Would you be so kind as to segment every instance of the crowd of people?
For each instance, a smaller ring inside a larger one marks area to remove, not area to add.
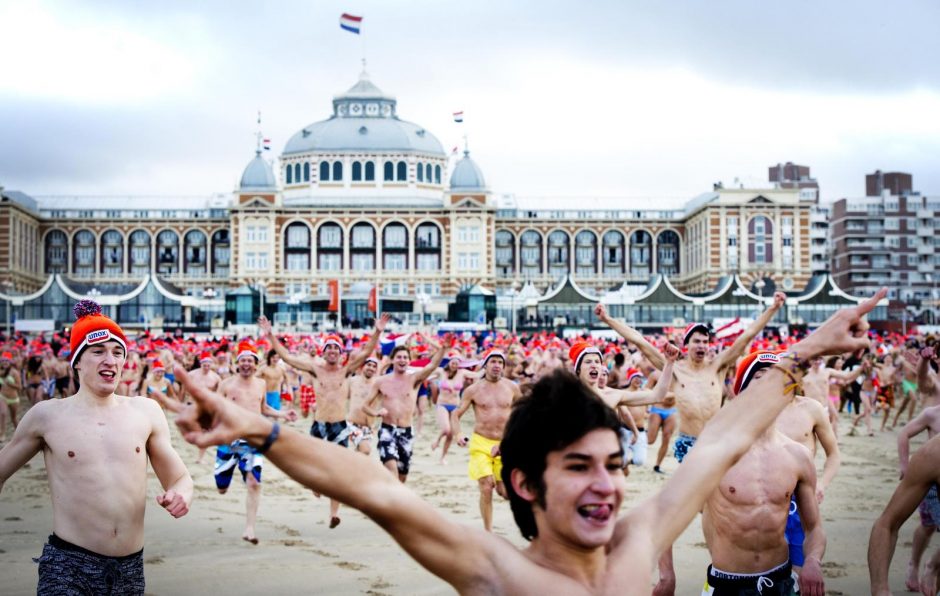
[[[390,334],[388,315],[377,318],[372,329],[350,333],[286,334],[261,317],[258,337],[229,339],[128,336],[91,301],[79,302],[71,330],[46,336],[15,335],[0,342],[0,484],[42,450],[53,498],[53,531],[39,559],[39,593],[143,593],[143,519],[148,461],[163,488],[157,502],[175,517],[185,516],[193,499],[193,482],[171,439],[167,418],[175,419],[184,439],[200,447],[199,460],[215,444],[215,488],[225,494],[238,470],[246,488],[245,542],[259,544],[256,528],[265,458],[329,503],[329,529],[341,526],[341,504],[361,510],[387,531],[413,558],[461,592],[675,593],[672,544],[699,512],[710,559],[703,594],[824,594],[825,528],[819,510],[829,486],[839,478],[839,435],[897,431],[900,485],[872,529],[869,558],[872,593],[888,594],[888,568],[902,523],[919,508],[905,583],[909,590],[936,595],[940,550],[927,557],[930,538],[939,525],[940,391],[937,350],[933,337],[871,332],[864,318],[881,296],[840,312],[805,337],[780,336],[766,328],[785,299],[780,293],[741,334],[718,341],[706,322],[646,335],[596,307],[595,313],[619,338],[561,337],[553,333],[464,335]],[[468,449],[468,485],[478,489],[481,529],[459,528],[406,487],[416,440],[427,440],[441,463],[457,449]],[[619,511],[631,466],[666,476],[662,489],[628,511]],[[507,502],[529,548],[521,551],[493,534],[493,510]],[[911,456],[910,440],[925,430],[930,440]],[[667,475],[662,464],[671,452],[681,466]],[[472,431],[464,434],[462,420],[472,410]],[[815,466],[817,447],[825,454],[821,470]],[[422,432],[426,418],[437,428]]]

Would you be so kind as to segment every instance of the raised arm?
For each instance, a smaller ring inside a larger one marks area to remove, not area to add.
[[[667,343],[664,347],[663,353],[665,360],[665,364],[660,377],[653,389],[634,391],[616,390],[621,397],[619,405],[637,406],[638,405],[649,405],[664,402],[670,385],[670,381],[674,364],[679,354],[679,349],[673,345]]]
[[[665,365],[665,360],[662,354],[653,345],[648,342],[642,334],[622,321],[610,317],[604,305],[599,303],[595,307],[595,315],[604,323],[616,332],[627,341],[634,344],[649,361],[652,365],[661,370]]]
[[[415,373],[414,382],[414,387],[425,381],[439,366],[443,358],[444,354],[450,343],[451,338],[449,334],[440,344],[428,339],[428,343],[431,347],[435,348],[435,352],[430,362],[424,367]]]
[[[272,325],[270,321],[264,316],[260,316],[258,319],[259,330],[269,339],[273,348],[283,361],[297,369],[310,373],[313,377],[317,376],[313,362],[307,358],[292,354],[279,340],[274,333]]]
[[[863,367],[860,364],[847,371],[845,370],[828,369],[830,377],[833,377],[843,383],[849,383],[854,381],[863,373]]]
[[[718,354],[716,358],[718,362],[719,370],[727,369],[727,367],[734,366],[737,360],[744,352],[747,347],[760,331],[763,330],[784,303],[786,296],[781,292],[775,292],[772,304],[735,340],[732,346]]]
[[[891,595],[888,583],[888,570],[895,550],[900,527],[911,515],[927,493],[931,485],[938,481],[937,464],[940,459],[940,435],[930,440],[912,456],[907,472],[896,489],[882,514],[875,522],[871,531],[868,552],[868,562],[872,595]]]
[[[482,530],[461,526],[442,514],[387,472],[376,459],[362,457],[350,450],[283,428],[274,436],[272,422],[211,394],[200,387],[186,385],[196,403],[179,418],[178,423],[185,439],[198,446],[226,443],[240,437],[256,447],[269,446],[265,456],[291,477],[305,486],[360,510],[381,526],[420,564],[455,587],[458,592],[466,592],[473,588],[486,588],[495,563],[495,551],[505,552],[497,538],[485,534]],[[177,373],[184,384],[189,383],[185,371],[177,367]]]
[[[373,354],[379,342],[380,336],[384,332],[391,317],[388,313],[384,313],[376,320],[374,330],[365,346],[348,361],[345,368],[348,373],[355,371],[362,365],[369,356]]]
[[[39,402],[26,412],[15,429],[12,439],[0,451],[0,492],[7,479],[28,462],[43,448],[42,430],[47,412],[54,402]]]
[[[791,400],[803,370],[814,357],[851,351],[868,346],[866,315],[888,291],[883,288],[872,298],[854,307],[840,310],[806,338],[793,346],[781,360],[781,364],[770,369],[715,415],[705,427],[695,446],[661,491],[632,510],[621,522],[632,526],[631,531],[647,532],[653,547],[651,564],[662,550],[675,540],[700,510],[725,473],[777,417]]]

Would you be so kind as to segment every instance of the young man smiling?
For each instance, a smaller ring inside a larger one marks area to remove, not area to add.
[[[53,532],[39,559],[38,593],[89,593],[144,594],[143,551],[148,459],[165,492],[157,496],[157,502],[176,518],[187,514],[193,493],[193,481],[179,456],[170,445],[168,424],[158,404],[150,399],[115,395],[125,359],[127,342],[119,325],[100,313],[100,305],[84,299],[75,306],[76,321],[71,333],[71,365],[81,384],[77,393],[66,399],[39,402],[26,414],[11,441],[0,453],[0,488],[11,475],[42,450],[53,503]]]
[[[569,374],[554,375],[537,383],[530,396],[516,400],[501,443],[503,474],[515,520],[531,544],[522,551],[500,536],[455,523],[380,468],[374,460],[279,427],[267,419],[246,412],[201,388],[189,388],[185,370],[176,370],[198,402],[177,420],[186,440],[198,445],[221,443],[239,435],[268,453],[270,460],[299,482],[359,509],[383,527],[414,559],[462,593],[649,594],[655,561],[692,520],[727,470],[773,422],[791,398],[802,367],[815,355],[850,351],[869,346],[865,316],[887,292],[883,289],[860,306],[840,311],[782,358],[780,363],[714,416],[702,432],[695,450],[659,492],[616,519],[626,490],[616,413]]]

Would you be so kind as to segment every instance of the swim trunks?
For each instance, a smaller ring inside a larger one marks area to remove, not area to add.
[[[316,398],[314,388],[309,385],[300,385],[300,405],[301,411],[304,416],[307,416],[316,403]]]
[[[666,409],[657,407],[655,406],[651,406],[649,412],[651,414],[656,414],[660,416],[663,422],[664,422],[673,414],[677,411],[675,407]]]
[[[497,481],[501,481],[502,460],[500,456],[492,457],[492,448],[500,443],[500,440],[491,439],[473,432],[469,442],[469,460],[468,469],[469,477],[473,480],[477,480],[491,475]]]
[[[70,377],[66,376],[64,377],[60,377],[55,380],[55,389],[64,393],[68,391],[70,381]]]
[[[244,440],[237,440],[229,445],[220,445],[217,449],[216,461],[214,471],[215,482],[218,489],[227,489],[231,482],[236,465],[242,475],[243,481],[247,481],[247,475],[249,470],[257,483],[261,483],[262,456]]]
[[[930,488],[925,497],[918,507],[921,525],[925,527],[935,527],[940,532],[940,500],[938,500],[938,489],[935,483]]]
[[[788,517],[785,529],[785,536],[788,543],[790,562],[798,567],[802,567],[804,563],[804,556],[803,545],[805,536],[794,493],[791,498]]]
[[[345,420],[332,422],[324,422],[314,421],[311,427],[310,432],[311,436],[339,445],[343,447],[348,447],[348,440],[351,429]]]
[[[690,450],[694,445],[698,438],[680,432],[674,444],[674,454],[677,461],[681,463]]]
[[[268,406],[276,410],[281,410],[281,395],[279,391],[267,391],[265,395],[265,399]]]
[[[793,576],[791,563],[788,561],[783,564],[770,570],[761,573],[745,574],[730,573],[715,569],[712,565],[708,566],[706,581],[702,591],[702,596],[789,596],[793,595],[796,582]]]
[[[383,423],[379,430],[377,447],[381,463],[394,460],[397,462],[398,471],[401,476],[409,474],[414,439],[411,427],[398,427]]]
[[[41,556],[33,561],[39,563],[38,574],[37,594],[118,594],[143,595],[145,588],[142,550],[129,555],[117,557],[105,556],[83,548],[66,541],[53,534],[43,548]]]
[[[913,381],[906,380],[902,380],[902,390],[906,397],[908,393],[909,394],[914,394],[917,389],[917,383]]]
[[[349,425],[350,430],[349,437],[349,442],[351,442],[354,448],[358,448],[361,443],[365,441],[371,441],[373,436],[373,431],[370,425],[360,425],[350,422]]]

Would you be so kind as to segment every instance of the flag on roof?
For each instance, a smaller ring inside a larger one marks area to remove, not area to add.
[[[458,153],[458,146],[454,146],[452,150],[452,154],[455,155]]]
[[[351,15],[347,13],[343,13],[340,18],[340,24],[341,28],[355,34],[360,34],[361,22],[364,17]]]
[[[270,150],[271,148],[270,143],[271,145],[271,143],[270,139],[263,139],[263,149],[266,150]]]
[[[463,111],[458,111],[453,113],[454,122],[461,123],[463,122]]]

